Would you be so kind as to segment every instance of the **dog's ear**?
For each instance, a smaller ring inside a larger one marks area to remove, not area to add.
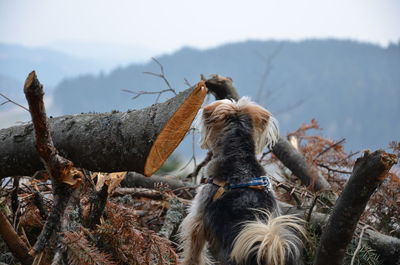
[[[253,135],[255,144],[256,154],[261,153],[264,147],[272,148],[278,140],[279,134],[278,123],[277,121],[268,110],[254,103],[250,102],[243,107],[243,111],[244,111],[251,117],[253,129]]]
[[[215,142],[218,137],[220,131],[223,127],[228,117],[232,115],[237,111],[237,107],[235,103],[229,100],[219,100],[203,108],[203,111],[201,119],[201,147],[205,149],[212,149]]]

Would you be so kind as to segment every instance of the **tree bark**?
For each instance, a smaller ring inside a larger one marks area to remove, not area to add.
[[[130,110],[126,112],[116,112],[96,114],[92,113],[76,115],[69,115],[48,119],[51,135],[55,146],[61,155],[74,162],[77,167],[83,168],[93,171],[109,172],[134,171],[141,173],[145,172],[146,159],[157,137],[169,120],[190,96],[203,89],[196,86],[184,91],[164,103],[156,104],[142,110]],[[34,127],[32,123],[25,125],[17,126],[0,130],[0,178],[10,176],[25,175],[29,176],[44,168],[35,149]],[[178,123],[175,131],[184,127],[185,123]],[[192,113],[185,113],[186,116],[196,115],[197,111],[193,109]],[[201,105],[200,95],[197,104]],[[169,139],[170,143],[176,139]],[[178,139],[176,145],[182,140]],[[183,130],[183,136],[187,132]]]
[[[352,174],[334,207],[332,213],[321,237],[320,243],[314,264],[319,265],[329,264],[331,265],[342,264],[346,249],[352,237],[360,217],[365,208],[370,197],[378,186],[382,183],[391,167],[397,162],[395,155],[389,154],[382,151],[377,151],[373,153],[365,152],[364,156],[356,161]]]

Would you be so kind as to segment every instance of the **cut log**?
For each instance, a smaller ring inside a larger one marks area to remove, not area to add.
[[[48,119],[52,138],[56,148],[62,156],[74,162],[75,166],[93,171],[109,172],[130,171],[135,171],[143,174],[150,175],[162,165],[165,160],[174,150],[184,137],[200,107],[206,94],[205,82],[200,82],[195,86],[184,91],[164,103],[156,104],[144,109],[124,112],[115,112],[99,114],[90,114],[71,115]],[[0,130],[0,177],[23,175],[31,176],[37,171],[44,168],[35,149],[33,124],[28,124]]]

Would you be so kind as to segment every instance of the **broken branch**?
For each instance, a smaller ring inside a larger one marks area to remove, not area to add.
[[[50,175],[52,180],[54,202],[52,211],[48,217],[44,226],[35,244],[30,252],[33,256],[42,251],[48,242],[53,232],[60,229],[60,221],[67,205],[70,197],[75,187],[79,185],[82,173],[75,168],[72,162],[59,155],[57,150],[54,146],[50,133],[46,112],[43,100],[44,93],[43,88],[36,76],[36,74],[33,70],[27,77],[24,87],[24,92],[28,102],[33,124],[35,131],[36,149],[46,169]]]
[[[390,169],[397,161],[396,156],[382,151],[377,151],[373,153],[365,152],[364,156],[356,161],[352,174],[339,198],[336,203],[327,225],[322,235],[314,265],[321,265],[326,264],[337,265],[342,264],[346,248],[352,237],[359,219],[366,206],[369,199],[372,194],[385,178]]]

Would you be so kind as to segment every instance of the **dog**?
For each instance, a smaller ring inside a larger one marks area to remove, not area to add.
[[[303,264],[301,256],[303,248],[302,239],[306,235],[300,218],[289,215],[281,215],[268,178],[264,169],[258,161],[256,155],[262,152],[265,146],[272,148],[277,141],[279,135],[277,122],[267,110],[253,102],[248,98],[244,97],[237,101],[227,100],[218,100],[203,108],[201,116],[201,147],[212,151],[212,158],[207,167],[206,171],[209,178],[209,183],[201,186],[198,190],[187,215],[180,226],[180,238],[183,248],[183,265],[201,265],[205,264],[238,265],[245,264],[256,265],[272,265]]]

